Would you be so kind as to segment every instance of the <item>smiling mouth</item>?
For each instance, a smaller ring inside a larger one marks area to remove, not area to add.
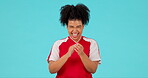
[[[78,36],[78,33],[76,33],[71,35],[75,38]]]

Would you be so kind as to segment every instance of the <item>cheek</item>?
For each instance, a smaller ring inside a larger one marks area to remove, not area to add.
[[[80,29],[79,32],[82,33],[83,29]]]
[[[72,31],[70,30],[68,30],[68,32],[70,35]]]

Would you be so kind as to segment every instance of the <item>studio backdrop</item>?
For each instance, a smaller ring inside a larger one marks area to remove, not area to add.
[[[50,74],[48,70],[48,64],[46,60],[54,42],[60,39],[64,38],[68,36],[66,28],[61,25],[59,20],[60,16],[60,7],[67,4],[71,4],[75,5],[79,3],[85,4],[90,10],[90,19],[89,23],[85,27],[83,32],[83,36],[94,39],[98,42],[101,54],[102,64],[98,67],[97,71],[93,75],[94,78],[111,78],[128,77],[126,78],[137,77],[141,78],[144,77],[148,77],[148,17],[148,0],[0,0],[0,78],[31,78],[35,77],[50,78],[54,78],[56,74]]]

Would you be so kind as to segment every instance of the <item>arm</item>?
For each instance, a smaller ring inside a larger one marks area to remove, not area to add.
[[[73,47],[74,48],[75,47],[71,46],[66,54],[61,57],[61,58],[56,61],[49,61],[49,65],[48,66],[50,73],[54,73],[58,72],[68,59],[74,51]]]
[[[98,66],[98,61],[91,61],[85,53],[84,52],[80,54],[79,53],[80,59],[81,57],[82,62],[84,65],[84,66],[88,72],[93,73],[95,73]]]
[[[93,73],[95,73],[98,66],[99,61],[91,61],[88,57],[84,52],[83,49],[84,49],[82,45],[78,43],[75,47],[74,51],[75,50],[77,52],[81,59],[83,64],[84,64],[84,66],[88,72]]]
[[[48,66],[50,73],[55,73],[59,71],[62,66],[63,66],[70,56],[67,54],[63,55],[59,60],[55,61],[49,61],[49,66]]]

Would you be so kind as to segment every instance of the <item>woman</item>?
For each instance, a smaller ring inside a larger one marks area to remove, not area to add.
[[[60,21],[63,25],[64,27],[66,24],[69,35],[69,36],[63,39],[56,41],[53,46],[47,60],[49,64],[49,69],[50,73],[57,73],[57,74],[56,78],[92,78],[92,73],[95,73],[98,66],[101,62],[100,56],[100,52],[96,41],[92,39],[82,36],[82,32],[84,28],[85,27],[83,26],[89,22],[89,10],[85,5],[81,4],[77,4],[76,6],[72,5],[66,5],[62,7],[61,6],[61,10],[60,15],[61,13]]]

